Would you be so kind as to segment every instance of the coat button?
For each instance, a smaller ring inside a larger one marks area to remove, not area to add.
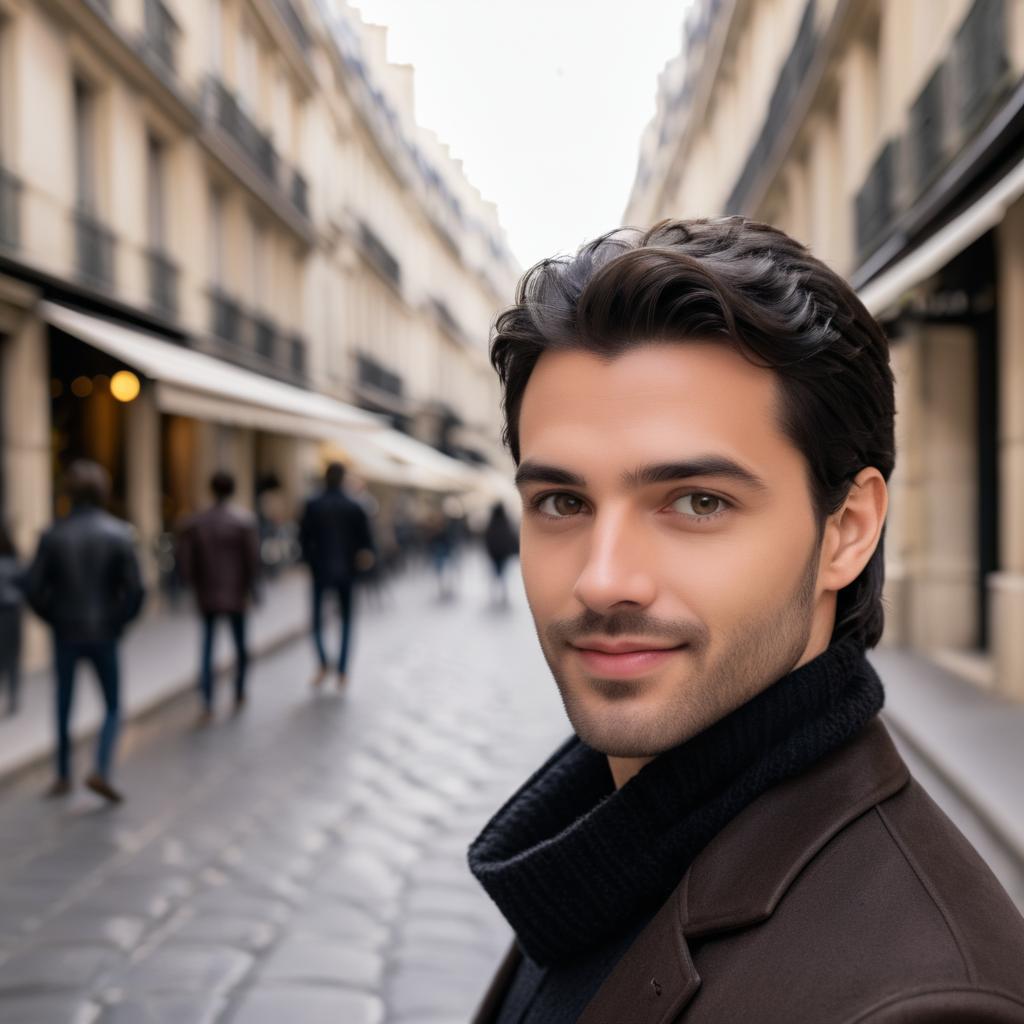
[[[662,986],[657,980],[652,978],[651,981],[651,985],[657,997],[662,994]]]

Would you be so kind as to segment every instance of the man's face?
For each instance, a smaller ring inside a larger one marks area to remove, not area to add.
[[[609,362],[581,351],[546,353],[537,362],[523,396],[519,426],[521,457],[518,479],[524,505],[521,544],[522,572],[541,645],[576,733],[596,750],[621,758],[650,758],[690,738],[814,655],[812,637],[829,637],[831,606],[816,590],[820,544],[803,455],[780,430],[777,381],[771,371],[753,366],[726,344],[690,342],[639,346]]]

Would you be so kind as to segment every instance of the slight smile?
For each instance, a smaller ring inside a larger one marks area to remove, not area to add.
[[[596,675],[606,678],[628,678],[646,673],[661,666],[673,656],[686,648],[685,644],[667,648],[628,642],[592,644],[585,641],[571,645],[585,665]]]

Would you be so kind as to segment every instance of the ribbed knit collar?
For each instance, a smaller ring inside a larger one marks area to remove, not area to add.
[[[696,854],[741,810],[766,789],[802,771],[853,737],[883,707],[883,686],[856,642],[844,641],[835,644],[687,742],[657,757],[617,791],[606,758],[573,736],[501,807],[469,849],[469,868],[506,917],[526,954],[538,964],[551,965],[597,947],[657,908],[671,894]]]

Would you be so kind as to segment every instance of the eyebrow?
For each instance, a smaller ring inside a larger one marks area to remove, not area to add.
[[[742,484],[753,490],[767,490],[767,484],[753,472],[730,458],[716,455],[705,455],[685,460],[645,465],[632,470],[624,471],[621,477],[623,485],[632,489],[696,477],[724,477]],[[586,481],[583,476],[563,468],[527,460],[520,465],[515,475],[515,485],[519,488],[528,483],[543,483],[567,486],[586,487]]]

